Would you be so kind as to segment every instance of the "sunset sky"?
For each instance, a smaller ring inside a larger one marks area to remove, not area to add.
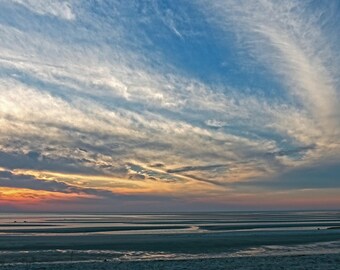
[[[340,1],[200,0],[96,0],[0,0],[0,211],[162,211],[304,209],[332,209],[340,207]]]

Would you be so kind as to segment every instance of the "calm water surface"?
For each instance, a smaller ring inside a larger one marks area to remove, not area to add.
[[[208,258],[252,256],[292,255],[340,253],[340,211],[282,211],[280,212],[226,212],[204,213],[184,213],[104,214],[0,214],[0,263],[21,262],[51,261],[128,260],[147,260],[195,258]]]

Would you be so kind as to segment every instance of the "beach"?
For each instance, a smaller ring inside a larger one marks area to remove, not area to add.
[[[236,213],[166,214],[106,215],[42,215],[10,216],[3,214],[0,218],[0,269],[44,269],[48,270],[59,269],[182,269],[336,269],[340,263],[340,220],[338,212],[274,213]]]
[[[303,255],[297,256],[283,256],[261,257],[223,258],[225,259],[206,259],[184,260],[167,260],[145,261],[117,262],[112,262],[108,261],[104,262],[85,262],[63,263],[51,263],[12,265],[8,264],[8,265],[1,266],[1,269],[8,270],[16,269],[19,270],[41,270],[45,269],[52,270],[76,269],[89,270],[93,269],[110,270],[116,269],[119,270],[128,270],[132,269],[139,270],[155,270],[162,269],[166,270],[185,269],[189,270],[204,269],[210,270],[227,269],[261,269],[265,270],[276,269],[307,269],[312,270],[320,269],[335,270],[339,269],[340,261],[339,254],[329,254],[325,255],[313,255],[307,256]]]

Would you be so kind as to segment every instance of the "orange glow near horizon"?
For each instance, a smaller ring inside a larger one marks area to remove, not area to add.
[[[20,169],[16,169],[11,172],[17,175],[29,175],[39,180],[64,182],[77,187],[86,188],[90,188],[107,190],[119,194],[131,195],[136,194],[149,194],[158,195],[167,194],[173,192],[180,196],[188,193],[197,194],[204,189],[205,191],[212,190],[218,190],[218,188],[212,184],[201,181],[196,181],[188,177],[182,176],[183,182],[166,182],[156,181],[149,179],[145,179],[142,181],[138,181],[125,178],[120,178],[112,176],[98,175],[92,175],[76,174],[47,171],[30,170]]]
[[[288,209],[293,208],[311,208],[315,205],[326,207],[332,207],[340,204],[340,199],[338,196],[339,189],[326,189],[318,190],[308,189],[304,190],[270,191],[263,190],[261,191],[235,192],[231,189],[221,189],[217,186],[200,181],[195,181],[189,178],[184,179],[178,182],[166,182],[154,181],[150,179],[145,179],[141,181],[102,175],[86,175],[34,170],[17,169],[10,171],[15,175],[24,175],[33,177],[38,181],[56,181],[79,188],[79,192],[75,192],[71,193],[67,192],[39,190],[27,188],[0,187],[0,206],[12,205],[13,207],[25,209],[32,207],[44,207],[48,210],[55,203],[79,205],[87,199],[94,199],[101,200],[112,203],[111,199],[116,195],[142,196],[147,201],[149,196],[152,201],[152,196],[170,196],[187,204],[195,203],[199,205],[231,206],[236,205],[247,208],[253,205],[264,209],[269,206],[276,208]],[[82,188],[88,188],[99,191],[97,195],[87,194],[85,190],[82,193]],[[101,191],[105,191],[112,192],[112,198],[99,195]],[[0,171],[3,170],[0,166]]]
[[[0,205],[8,203],[22,205],[30,204],[30,205],[34,204],[38,204],[44,201],[69,201],[78,199],[89,198],[96,198],[96,196],[86,194],[68,193],[57,192],[40,190],[35,190],[24,188],[0,187]]]

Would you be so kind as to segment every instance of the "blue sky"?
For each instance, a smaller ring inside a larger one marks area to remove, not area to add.
[[[340,2],[335,0],[323,1],[234,1],[230,0],[160,1],[2,0],[0,7],[0,210],[39,210],[54,211],[57,207],[78,211],[135,211],[202,210],[337,208],[340,202],[340,109],[339,105],[340,41]]]

